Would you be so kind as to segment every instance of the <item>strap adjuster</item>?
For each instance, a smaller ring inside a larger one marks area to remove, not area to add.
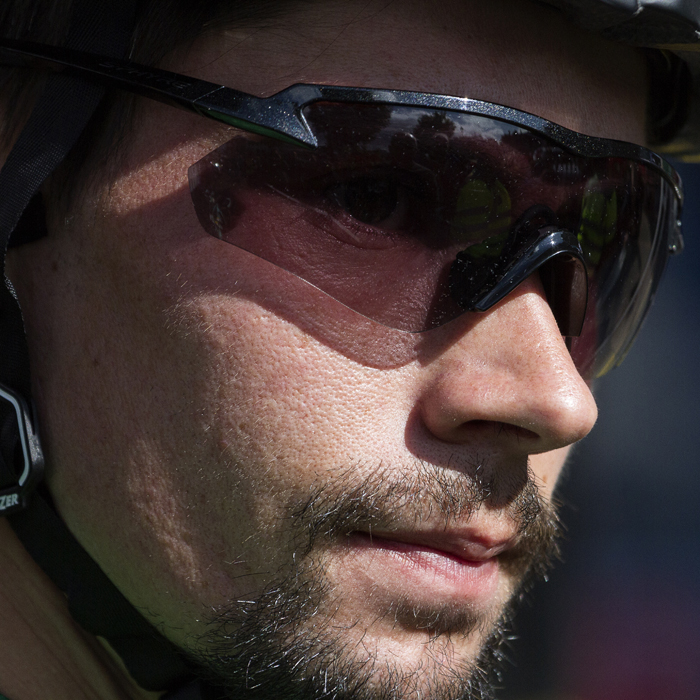
[[[8,474],[14,476],[15,483],[0,489],[0,517],[21,510],[26,506],[27,498],[31,491],[41,479],[44,467],[44,459],[39,439],[34,429],[29,409],[24,399],[17,393],[0,383],[0,467]]]

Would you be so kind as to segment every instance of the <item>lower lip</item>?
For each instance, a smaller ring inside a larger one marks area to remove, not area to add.
[[[349,544],[360,557],[360,572],[377,582],[379,578],[384,585],[400,587],[404,593],[410,593],[414,596],[435,598],[440,597],[454,601],[467,602],[478,608],[491,605],[498,593],[498,561],[496,557],[480,561],[466,560],[449,553],[423,545],[401,542],[360,533],[354,533],[349,536]],[[370,555],[366,559],[363,554]]]

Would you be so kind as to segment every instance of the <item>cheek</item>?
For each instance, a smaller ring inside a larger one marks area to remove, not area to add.
[[[207,351],[217,368],[218,399],[220,439],[250,464],[264,462],[279,468],[279,478],[291,493],[298,482],[307,482],[323,468],[344,466],[358,453],[370,459],[380,459],[379,444],[371,442],[367,437],[383,435],[385,442],[399,443],[411,404],[407,382],[401,380],[412,371],[408,368],[392,373],[364,366],[346,357],[254,303],[239,299],[232,303],[231,297],[209,298],[205,313],[208,322]]]
[[[303,500],[328,470],[348,465],[359,455],[377,461],[390,450],[399,451],[410,402],[400,378],[352,361],[250,299],[257,294],[264,297],[273,286],[260,271],[272,267],[260,261],[237,267],[230,255],[211,255],[222,247],[188,220],[157,230],[131,222],[109,232],[84,269],[96,274],[64,275],[62,316],[57,324],[52,365],[44,374],[53,448],[51,485],[63,516],[105,570],[133,602],[158,612],[182,599],[217,601],[243,591],[240,586],[260,585],[293,554],[284,522],[289,503]],[[284,295],[284,285],[277,284],[276,293]]]

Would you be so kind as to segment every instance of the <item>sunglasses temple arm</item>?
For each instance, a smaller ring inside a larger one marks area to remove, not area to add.
[[[79,77],[133,93],[183,109],[250,132],[257,133],[281,140],[313,147],[318,143],[301,113],[300,103],[294,100],[295,92],[289,89],[269,98],[260,98],[217,84],[123,60],[52,46],[8,39],[0,39],[0,65],[28,66],[56,71],[65,70]]]

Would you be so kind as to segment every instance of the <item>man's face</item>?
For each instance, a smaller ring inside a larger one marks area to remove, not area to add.
[[[597,416],[593,397],[573,365],[535,274],[486,314],[466,314],[447,326],[418,335],[396,331],[368,321],[285,271],[206,234],[196,220],[187,185],[186,168],[232,136],[232,131],[161,105],[143,103],[118,176],[89,196],[67,221],[54,222],[52,237],[34,246],[30,260],[16,259],[27,316],[44,437],[50,460],[49,482],[63,518],[115,583],[165,634],[241,684],[280,683],[270,695],[334,697],[429,697],[441,687],[449,698],[466,690],[456,679],[469,673],[531,562],[545,560],[555,521],[547,505],[570,445],[587,434]],[[236,29],[201,40],[191,53],[165,67],[265,96],[298,81],[405,89],[479,98],[527,110],[585,133],[640,142],[643,138],[644,70],[634,52],[579,33],[554,12],[523,2],[347,2],[304,3],[260,29]]]

